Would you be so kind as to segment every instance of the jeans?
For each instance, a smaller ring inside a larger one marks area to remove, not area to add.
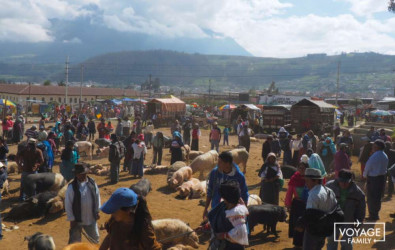
[[[99,233],[96,221],[95,223],[94,223],[90,225],[82,225],[79,223],[77,223],[74,227],[70,228],[69,233],[69,240],[68,244],[76,243],[77,242],[81,242],[81,238],[82,228],[83,228],[87,235],[97,244],[99,243]]]
[[[141,155],[140,159],[135,159],[132,161],[132,165],[130,174],[135,176],[138,175],[140,177],[144,176],[143,175],[143,166],[144,162],[143,155]]]
[[[343,235],[341,239],[341,240],[345,240],[341,242],[340,241],[341,249],[342,250],[352,250],[353,248],[352,241],[352,237],[348,237],[347,235]],[[339,242],[335,242],[335,240],[334,233],[333,235],[327,238],[327,250],[337,250],[338,248],[338,244]],[[337,238],[339,238],[340,234],[340,230],[339,229],[336,233]],[[350,242],[350,243],[347,242],[351,241]]]
[[[381,200],[382,196],[384,193],[385,181],[386,175],[382,175],[380,176],[374,176],[376,177],[368,176],[367,179],[367,203],[368,207],[369,215],[372,219],[379,219],[379,212],[381,209]]]
[[[161,165],[162,158],[163,148],[159,148],[153,147],[153,161],[152,163],[154,164]]]
[[[306,230],[304,231],[303,246],[303,250],[319,250],[323,248],[325,244],[325,237],[321,237],[315,236],[311,234]]]
[[[219,152],[219,140],[211,140],[211,150],[215,149],[214,148],[215,146],[216,151]]]
[[[26,199],[26,194],[24,192],[24,180],[28,175],[32,174],[36,174],[37,172],[38,171],[35,171],[31,172],[22,172],[21,176],[21,180],[19,181],[21,181],[20,192],[20,200],[23,201]],[[34,193],[35,195],[35,192]]]
[[[229,136],[226,134],[224,134],[223,146],[224,144],[225,146],[225,142],[229,147],[229,138],[228,140]]]
[[[119,174],[120,162],[118,161],[116,162],[111,162],[110,167],[110,180],[112,184],[118,183],[119,179]]]

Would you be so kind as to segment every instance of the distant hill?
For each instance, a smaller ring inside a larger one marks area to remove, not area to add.
[[[208,88],[210,78],[215,90],[221,89],[228,91],[232,89],[261,89],[268,86],[274,80],[281,90],[295,90],[317,92],[335,91],[338,62],[340,62],[340,91],[349,92],[365,91],[368,89],[382,91],[393,88],[395,76],[394,68],[395,62],[395,56],[391,56],[372,53],[353,53],[334,56],[326,56],[325,54],[309,55],[305,57],[288,59],[262,58],[257,57],[191,54],[167,51],[127,51],[123,52],[106,54],[89,59],[82,63],[86,67],[85,78],[97,82],[111,84],[141,83],[148,79],[149,74],[156,78],[160,78],[161,84],[186,87],[190,89]],[[70,75],[73,80],[78,81],[80,76],[78,71]]]
[[[191,54],[171,51],[156,50],[154,51],[128,51],[106,54],[94,57],[83,62],[84,68],[84,81],[89,80],[107,85],[119,85],[126,86],[132,83],[139,84],[147,80],[150,74],[155,78],[159,78],[162,85],[167,85],[195,91],[207,91],[210,79],[214,91],[223,91],[261,89],[268,86],[273,80],[281,90],[291,90],[308,91],[318,93],[335,91],[338,62],[340,62],[340,92],[367,94],[371,92],[388,93],[393,91],[395,75],[393,71],[395,63],[395,56],[384,55],[373,53],[353,53],[330,56],[324,54],[310,55],[305,57],[288,59],[265,58],[241,56]],[[50,79],[56,81],[64,79],[64,65],[56,64],[44,65],[0,64],[0,79],[6,75],[12,75],[22,77],[26,79]],[[80,64],[73,64],[70,69],[69,81],[80,81]]]

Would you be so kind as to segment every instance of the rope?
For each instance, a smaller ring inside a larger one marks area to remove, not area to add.
[[[85,231],[86,230],[81,230],[82,234],[83,236],[84,234],[84,236],[89,242],[93,244],[97,244],[98,242],[89,236]]]

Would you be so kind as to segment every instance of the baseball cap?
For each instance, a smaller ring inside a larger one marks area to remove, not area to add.
[[[102,212],[106,213],[107,214],[112,214],[116,212],[118,210],[123,207],[132,207],[136,205],[137,205],[137,199],[138,197],[136,193],[132,190],[128,188],[124,187],[120,188],[118,188],[111,196],[109,200],[103,204],[101,208]]]

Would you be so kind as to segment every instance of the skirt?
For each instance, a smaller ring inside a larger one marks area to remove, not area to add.
[[[191,150],[195,151],[199,151],[199,139],[192,139],[191,148]]]
[[[262,201],[263,202],[275,205],[279,205],[279,200],[280,184],[279,180],[277,180],[273,182],[267,182],[262,180],[261,184],[260,193],[259,195]]]

